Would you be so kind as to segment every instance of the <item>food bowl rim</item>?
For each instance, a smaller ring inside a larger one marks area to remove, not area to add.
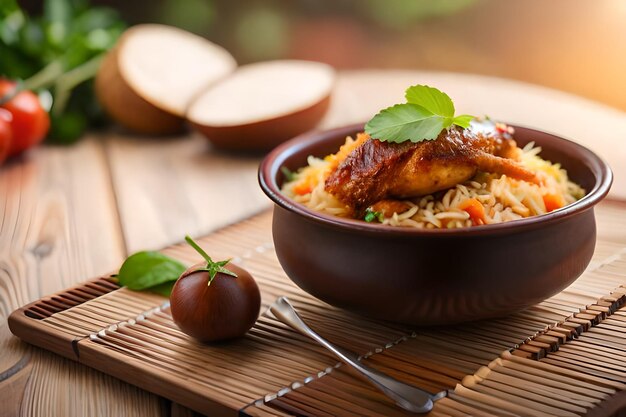
[[[582,162],[596,175],[596,181],[592,189],[581,199],[564,207],[545,214],[499,223],[452,229],[424,229],[392,226],[339,217],[313,210],[289,198],[282,193],[276,180],[277,175],[286,160],[293,155],[314,144],[342,136],[349,136],[363,130],[364,123],[358,123],[326,130],[317,130],[304,133],[281,144],[268,153],[261,163],[258,170],[258,181],[264,193],[277,205],[308,220],[332,228],[337,228],[343,231],[391,236],[418,237],[468,236],[509,233],[533,229],[564,220],[592,208],[607,195],[612,183],[613,177],[611,169],[603,159],[584,146],[555,134],[519,125],[509,124],[514,128],[548,135],[574,149]]]

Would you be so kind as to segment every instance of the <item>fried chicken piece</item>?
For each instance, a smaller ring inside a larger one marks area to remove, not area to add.
[[[449,188],[468,180],[476,174],[477,170],[506,175],[516,179],[539,183],[537,176],[517,162],[518,149],[515,142],[505,129],[497,129],[494,124],[474,123],[472,127],[464,129],[455,126],[443,131],[437,139],[415,143],[411,142],[393,143],[370,139],[352,151],[326,179],[325,189],[357,212],[378,201],[391,198],[409,198],[428,194]]]

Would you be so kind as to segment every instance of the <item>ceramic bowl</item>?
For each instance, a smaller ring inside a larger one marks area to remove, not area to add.
[[[608,193],[612,180],[612,172],[604,161],[583,146],[551,134],[523,127],[515,127],[515,137],[520,147],[532,140],[543,149],[541,157],[562,164],[572,180],[581,185],[588,193],[577,202],[547,214],[504,223],[446,230],[400,228],[336,217],[311,210],[283,195],[280,190],[284,178],[281,167],[294,170],[306,165],[307,155],[322,156],[336,152],[347,136],[363,130],[363,123],[327,131],[306,133],[279,146],[266,156],[259,169],[259,181],[263,190],[275,204],[272,229],[275,248],[280,263],[287,275],[302,289],[327,303],[372,317],[415,325],[447,324],[505,315],[533,305],[561,291],[583,273],[593,255],[596,239],[594,207]]]

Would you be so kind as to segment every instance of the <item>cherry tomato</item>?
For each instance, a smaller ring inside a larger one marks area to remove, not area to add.
[[[42,141],[46,135],[50,126],[50,119],[48,114],[42,107],[37,96],[31,91],[24,90],[18,93],[7,102],[3,103],[0,107],[10,112],[12,116],[11,124],[12,136],[11,145],[9,149],[8,156],[14,156],[35,145]],[[12,93],[16,86],[14,82],[7,80],[0,79],[0,98],[4,97]]]
[[[0,108],[0,162],[1,164],[8,155],[8,154],[12,139],[12,131],[10,123],[12,119],[12,115],[7,110]]]

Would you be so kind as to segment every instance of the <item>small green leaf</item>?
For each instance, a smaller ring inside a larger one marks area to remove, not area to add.
[[[364,220],[367,222],[372,222],[376,220],[377,220],[382,223],[383,217],[383,213],[374,211],[369,208],[368,208],[365,213]]]
[[[170,281],[155,286],[153,287],[148,288],[147,291],[161,295],[169,298],[171,294],[174,285],[176,281]]]
[[[132,255],[124,262],[119,271],[118,278],[120,284],[127,287],[132,290],[142,290],[154,287],[164,283],[177,280],[180,275],[186,270],[186,266],[180,262],[158,252],[142,251]]]
[[[468,128],[470,124],[471,120],[475,119],[474,118],[473,116],[467,115],[460,115],[453,118],[453,124],[464,128]]]
[[[405,97],[408,103],[416,104],[424,108],[434,114],[450,118],[454,116],[455,109],[452,101],[448,95],[435,88],[424,85],[416,85],[408,88],[405,93]]]
[[[417,104],[399,104],[383,110],[372,118],[365,126],[365,131],[373,138],[385,141],[396,142],[400,143],[409,140],[413,142],[436,139],[440,132],[451,125],[452,121],[452,117],[444,117],[433,113],[418,105]]]
[[[436,139],[441,132],[454,124],[464,128],[469,126],[472,116],[465,115],[454,117],[455,108],[453,103],[448,95],[435,88],[423,85],[415,85],[405,90],[406,104],[398,104],[381,111],[366,124],[365,131],[374,139],[384,141],[400,143],[409,140],[415,143],[423,141]]]
[[[237,274],[234,272],[225,268],[221,267],[219,269],[218,267],[218,272],[222,273],[235,277],[237,277]]]
[[[289,170],[287,167],[283,166],[280,169],[283,174],[285,178],[285,182],[289,182],[294,180],[296,175],[293,171]]]
[[[203,271],[209,273],[209,280],[208,285],[210,286],[217,274],[218,273],[223,273],[237,278],[237,274],[223,267],[217,266],[217,262],[211,265],[203,268],[194,269],[194,272]],[[227,261],[228,262],[231,260]]]

